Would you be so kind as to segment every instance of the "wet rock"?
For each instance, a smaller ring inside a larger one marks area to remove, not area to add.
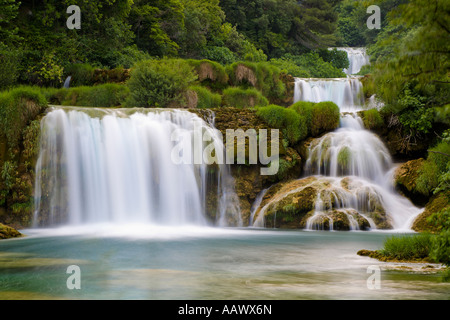
[[[21,237],[22,235],[20,232],[13,228],[2,224],[0,224],[0,239],[7,239]]]
[[[408,198],[416,205],[420,206],[424,206],[428,202],[429,198],[420,193],[416,191],[416,181],[419,176],[420,171],[425,161],[422,157],[419,159],[410,161],[405,163],[397,168],[394,175],[395,186],[399,192]]]

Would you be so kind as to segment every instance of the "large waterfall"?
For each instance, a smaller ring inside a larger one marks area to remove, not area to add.
[[[172,161],[174,149],[192,156],[204,150],[207,142],[197,145],[193,142],[198,129],[207,133],[216,152],[224,150],[222,140],[211,125],[196,115],[186,111],[176,110],[152,110],[122,109],[116,110],[72,108],[55,108],[42,119],[41,150],[36,169],[36,203],[35,224],[41,226],[104,223],[143,223],[174,226],[185,225],[241,225],[240,212],[233,180],[228,167],[220,164],[210,165],[195,162],[178,164]]]

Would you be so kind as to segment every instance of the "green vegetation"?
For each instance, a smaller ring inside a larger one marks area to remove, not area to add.
[[[335,103],[331,102],[322,102],[315,105],[312,113],[311,134],[314,136],[318,136],[326,132],[333,131],[339,127],[340,115],[339,107]]]
[[[387,258],[392,259],[410,261],[421,260],[429,258],[430,253],[432,249],[433,243],[433,235],[426,233],[415,235],[393,236],[385,241],[383,248],[379,251],[381,255]]]
[[[47,106],[47,101],[38,88],[26,87],[21,87],[0,93],[0,135],[6,137],[8,148],[13,149],[17,147],[22,134],[22,130],[44,110]]]
[[[294,110],[275,105],[271,105],[266,107],[258,108],[257,115],[267,123],[270,127],[277,128],[282,130],[283,136],[291,145],[295,145],[298,142],[306,138],[307,134],[307,128],[305,120],[301,115],[294,111]]]
[[[195,92],[196,92],[198,101],[197,104],[197,108],[205,109],[214,108],[220,107],[222,103],[222,95],[213,93],[206,88],[201,86],[193,86],[189,88],[189,89]]]
[[[365,127],[370,130],[374,130],[383,128],[384,124],[384,121],[380,113],[377,109],[369,109],[371,110],[367,110],[363,111],[363,119]]]
[[[244,89],[236,87],[231,87],[224,90],[223,95],[223,105],[229,107],[244,108],[262,106],[267,106],[270,102],[262,95],[263,94],[254,88]]]
[[[91,87],[83,86],[66,89],[47,89],[43,91],[50,104],[69,106],[100,107],[108,108],[109,107],[118,107],[123,106],[130,93],[128,86],[110,83]]]
[[[441,192],[450,190],[450,179],[449,175],[450,163],[450,142],[444,140],[435,147],[430,150],[427,159],[419,172],[419,176],[416,182],[416,190],[421,193],[427,196]]]
[[[150,60],[144,61],[136,65],[131,74],[131,79],[127,82],[130,89],[130,96],[126,104],[133,107],[167,107],[170,105],[181,105],[186,103],[186,99],[184,95],[187,89],[197,78],[193,69],[187,61],[179,59],[164,59],[160,60]]]

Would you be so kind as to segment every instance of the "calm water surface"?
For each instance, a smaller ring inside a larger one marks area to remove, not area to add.
[[[77,229],[23,230],[27,237],[0,242],[0,299],[166,299],[170,300],[187,299],[250,299],[254,300],[335,299],[450,299],[450,283],[441,283],[441,274],[421,268],[425,265],[404,265],[404,270],[397,270],[400,264],[382,263],[370,258],[357,256],[356,252],[361,249],[379,249],[390,233],[374,232],[319,232],[242,229],[170,228],[140,226],[124,227],[93,226]],[[69,265],[78,265],[81,271],[81,290],[68,290],[66,283],[69,276],[66,272]],[[379,266],[381,270],[381,287],[378,291],[368,289],[367,280],[372,274],[368,272],[368,266]]]

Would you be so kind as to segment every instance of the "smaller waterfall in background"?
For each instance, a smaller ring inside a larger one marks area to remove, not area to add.
[[[331,101],[338,105],[342,112],[353,112],[361,110],[365,104],[363,92],[363,86],[359,78],[355,77],[350,78],[324,79],[307,79],[297,78],[295,81],[294,102],[303,101],[317,102]]]
[[[203,155],[206,146],[214,146],[215,153],[225,149],[221,139],[214,128],[196,115],[186,111],[177,110],[107,109],[54,108],[41,121],[41,149],[36,168],[35,226],[67,225],[71,226],[104,223],[122,224],[127,223],[136,223],[175,226],[186,225],[207,225],[209,220],[221,226],[233,225],[242,226],[238,199],[234,191],[234,181],[227,165],[217,164],[211,165],[195,162],[176,164],[171,159],[177,146],[190,157],[199,152]],[[196,145],[194,137],[198,128],[209,134],[210,140]],[[216,199],[216,204],[212,204],[212,217],[207,207],[211,205],[209,198]],[[174,141],[173,136],[184,139]]]
[[[342,48],[336,48],[337,50],[346,52],[349,60],[349,67],[348,69],[344,69],[344,72],[348,75],[353,75],[357,74],[361,71],[362,67],[370,64],[370,57],[367,55],[366,48],[348,48],[344,47]]]

